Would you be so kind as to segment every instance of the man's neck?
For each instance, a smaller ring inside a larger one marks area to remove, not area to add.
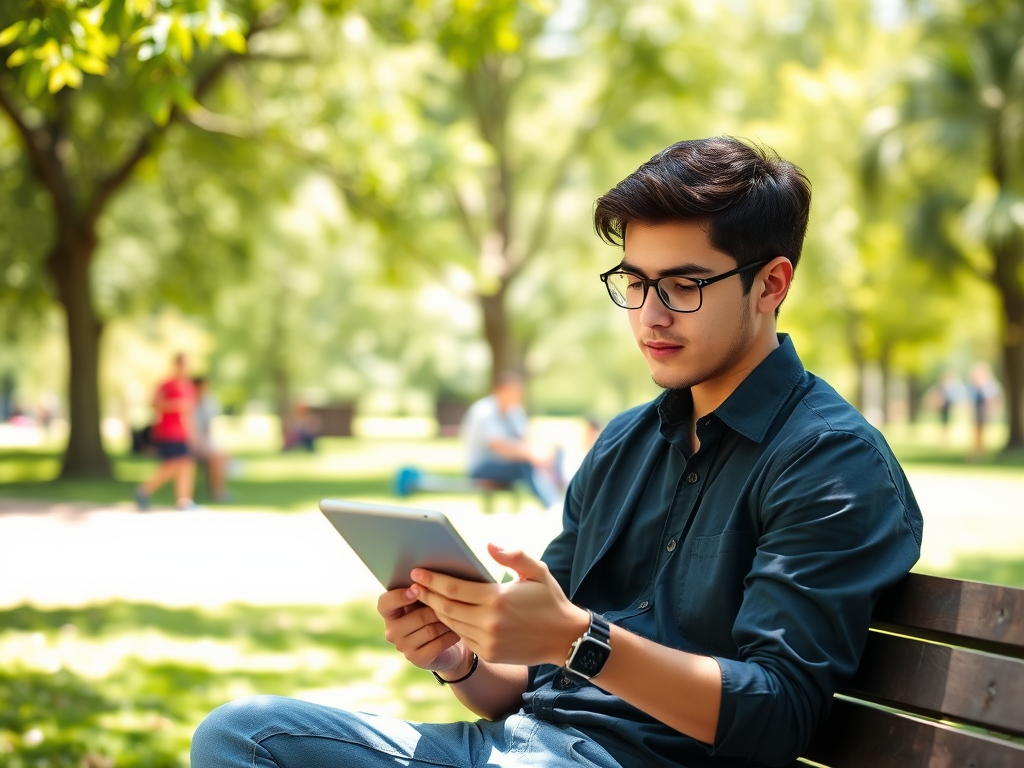
[[[740,363],[727,375],[705,383],[695,385],[691,390],[693,405],[691,424],[692,439],[696,444],[696,424],[698,420],[717,409],[736,389],[749,374],[780,345],[773,323],[771,329],[771,335],[763,334],[755,340],[744,354]]]

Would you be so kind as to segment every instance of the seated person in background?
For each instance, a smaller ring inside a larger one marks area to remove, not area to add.
[[[196,377],[192,379],[196,400],[193,415],[193,429],[191,433],[191,445],[193,454],[197,462],[205,463],[209,484],[209,491],[214,501],[226,501],[229,495],[226,489],[226,480],[229,457],[227,453],[218,449],[212,438],[212,421],[220,412],[219,402],[209,389],[205,377]]]
[[[316,448],[316,441],[320,434],[321,428],[321,421],[309,408],[303,400],[297,400],[294,404],[285,430],[283,451],[296,450],[300,448],[308,452],[314,452]]]
[[[492,394],[474,403],[467,412],[459,430],[466,449],[468,473],[471,478],[502,483],[525,481],[545,508],[560,503],[561,497],[553,476],[553,457],[545,455],[527,441],[527,416],[522,406],[523,386],[521,377],[512,371],[500,374]]]

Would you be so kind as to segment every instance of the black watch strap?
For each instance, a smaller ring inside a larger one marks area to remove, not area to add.
[[[609,645],[610,645],[610,624],[602,615],[590,611],[590,626],[587,634]]]
[[[598,675],[603,669],[611,653],[610,630],[610,624],[603,616],[590,611],[590,623],[587,631],[572,644],[565,665],[565,669],[570,672],[586,679],[590,679]]]

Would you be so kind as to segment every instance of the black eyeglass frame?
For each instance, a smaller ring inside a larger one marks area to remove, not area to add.
[[[772,260],[767,259],[741,266],[733,270],[706,278],[700,278],[683,275],[666,275],[656,278],[647,278],[617,266],[600,275],[600,279],[605,285],[609,295],[615,305],[628,310],[641,309],[644,305],[649,289],[653,287],[657,296],[664,306],[670,311],[678,313],[693,313],[699,311],[703,304],[703,288],[716,282],[752,269],[762,267]],[[661,280],[683,278],[694,283],[698,289],[698,306],[694,309],[676,309],[670,306],[657,286]],[[620,304],[615,298],[608,283],[609,276],[619,273],[634,277],[644,285],[644,291],[640,304],[635,307],[631,307]]]

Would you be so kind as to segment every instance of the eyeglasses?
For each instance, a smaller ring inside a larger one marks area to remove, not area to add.
[[[626,309],[638,309],[644,305],[649,287],[653,287],[665,307],[672,311],[682,313],[690,313],[698,311],[702,305],[702,288],[729,277],[767,264],[771,260],[763,260],[742,266],[730,271],[707,278],[700,278],[672,275],[659,278],[649,279],[616,267],[600,275],[600,279],[605,283],[609,295],[615,304]]]

